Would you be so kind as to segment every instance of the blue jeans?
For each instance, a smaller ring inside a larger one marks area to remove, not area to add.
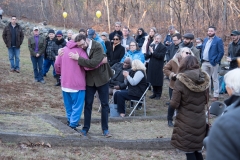
[[[43,80],[43,73],[42,69],[43,63],[43,56],[35,57],[37,56],[31,56],[32,65],[33,65],[34,76],[35,80],[39,81],[39,82]]]
[[[83,130],[87,132],[90,128],[91,118],[92,110],[92,106],[94,98],[94,94],[98,91],[100,102],[101,100],[101,126],[103,131],[109,130],[108,129],[108,120],[109,106],[108,102],[109,100],[109,96],[108,92],[109,88],[109,83],[107,83],[103,85],[98,87],[94,86],[86,86],[85,106],[84,109],[84,125]]]
[[[84,101],[85,95],[85,90],[81,90],[77,92],[66,92],[62,91],[64,103],[65,108],[66,112],[66,116],[69,122],[69,126],[72,127],[77,127],[82,113]]]
[[[47,72],[48,72],[50,67],[53,66],[53,75],[55,78],[56,74],[54,67],[54,60],[44,59],[43,66],[43,75],[47,74]]]
[[[16,70],[20,70],[19,61],[20,63],[19,55],[20,57],[20,48],[13,47],[9,47],[11,48],[8,48],[9,59],[11,67],[11,69]]]

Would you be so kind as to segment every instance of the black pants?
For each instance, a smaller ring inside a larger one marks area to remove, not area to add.
[[[0,19],[2,19],[2,15],[0,15]]]
[[[197,151],[196,151],[192,153],[186,153],[187,160],[203,160],[203,158],[202,153],[201,153]]]
[[[174,110],[176,109],[172,108],[169,104],[168,109],[168,111],[167,120],[170,121],[168,120],[173,121]],[[172,96],[173,88],[172,90],[169,86],[169,95],[171,101]]]
[[[162,91],[162,86],[152,86],[153,88],[153,93],[157,96],[161,97]]]

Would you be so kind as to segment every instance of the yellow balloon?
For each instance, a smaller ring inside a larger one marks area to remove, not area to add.
[[[67,16],[67,12],[63,12],[63,18],[66,18]]]
[[[100,18],[101,17],[101,13],[102,12],[98,11],[96,13],[97,18]]]

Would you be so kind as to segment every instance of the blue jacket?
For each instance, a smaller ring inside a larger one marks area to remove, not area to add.
[[[100,38],[98,34],[95,35],[97,36],[93,39],[98,42],[102,45],[105,55],[107,52],[107,48],[106,50],[105,42]]]
[[[213,39],[213,40],[210,47],[208,57],[209,55],[209,61],[212,66],[214,66],[218,64],[220,64],[222,58],[224,54],[224,48],[222,39],[216,36]],[[201,60],[203,57],[203,55],[206,44],[209,38],[207,38],[209,37],[205,38],[203,42],[202,47]]]
[[[129,57],[132,61],[136,59],[139,59],[143,64],[145,62],[145,58],[143,53],[140,51],[135,50],[133,53],[130,49],[128,52],[126,52],[124,56],[121,60],[122,64],[124,62],[125,58]]]

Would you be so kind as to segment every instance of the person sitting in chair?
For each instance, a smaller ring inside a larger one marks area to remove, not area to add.
[[[130,58],[126,58],[123,63],[119,62],[113,65],[111,68],[114,72],[114,76],[112,78],[109,83],[109,94],[113,96],[114,90],[122,90],[126,89],[127,85],[124,82],[123,70],[124,71],[130,71],[131,67],[131,60]]]
[[[146,72],[146,68],[145,66],[140,60],[136,59],[132,61],[132,68],[130,72],[126,71],[123,71],[123,74],[125,78],[124,82],[127,84],[128,88],[127,90],[122,90],[114,93],[114,104],[117,104],[117,109],[120,114],[121,118],[125,116],[125,100],[139,100],[146,89],[147,87]]]

